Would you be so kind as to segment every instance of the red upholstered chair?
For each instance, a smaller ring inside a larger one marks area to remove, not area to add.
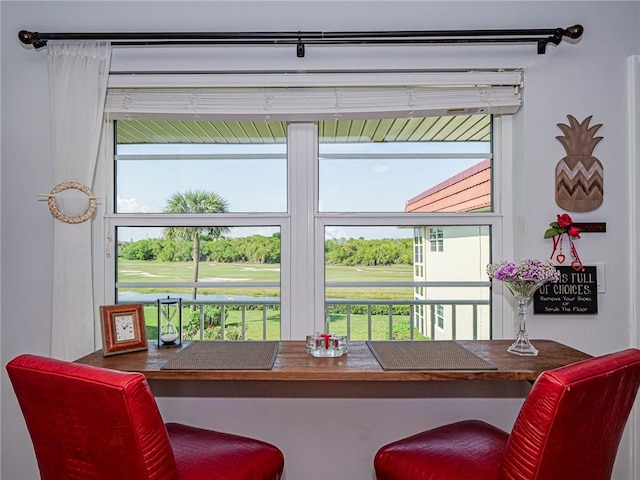
[[[164,424],[154,398],[143,374],[114,371],[32,355],[21,355],[7,364],[7,370],[25,419],[34,447],[42,480],[275,480],[281,478],[284,465],[284,455],[275,446],[255,439],[172,423]]]
[[[542,373],[527,396],[510,434],[481,421],[471,420],[455,423],[417,434],[382,447],[375,456],[374,465],[378,480],[589,480],[610,480],[620,440],[640,384],[640,349],[628,349]]]

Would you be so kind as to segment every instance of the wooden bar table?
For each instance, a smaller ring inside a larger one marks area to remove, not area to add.
[[[541,372],[589,358],[587,354],[557,342],[548,340],[531,340],[540,351],[537,357],[519,356],[506,352],[512,340],[458,340],[459,344],[498,367],[490,370],[383,370],[364,340],[349,342],[347,354],[336,358],[316,358],[306,352],[304,341],[286,341],[280,341],[274,367],[269,370],[161,370],[162,366],[189,343],[173,348],[159,348],[151,341],[148,350],[104,357],[100,350],[79,359],[78,363],[123,371],[140,372],[146,376],[155,394],[159,396],[249,397],[376,398],[461,397],[524,397]]]

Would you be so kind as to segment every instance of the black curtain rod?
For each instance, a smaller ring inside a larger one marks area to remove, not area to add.
[[[44,47],[48,40],[102,40],[111,41],[113,45],[126,46],[141,45],[296,45],[297,57],[304,57],[306,44],[318,45],[323,44],[375,44],[380,45],[403,44],[479,44],[536,43],[538,54],[544,54],[549,43],[558,45],[564,37],[577,40],[582,36],[584,28],[580,25],[575,25],[567,28],[537,29],[473,30],[408,31],[301,32],[142,32],[130,33],[122,32],[100,33],[43,33],[21,30],[18,35],[20,41],[37,49]]]

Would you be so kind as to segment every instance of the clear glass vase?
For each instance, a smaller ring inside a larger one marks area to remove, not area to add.
[[[531,343],[526,329],[527,311],[528,305],[534,293],[537,289],[549,280],[504,280],[504,283],[513,295],[516,301],[518,310],[519,329],[515,340],[507,350],[508,352],[525,356],[538,356],[538,351]]]

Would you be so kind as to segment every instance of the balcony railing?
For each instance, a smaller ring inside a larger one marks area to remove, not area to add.
[[[330,298],[325,300],[325,330],[345,335],[350,339],[363,340],[465,339],[490,338],[490,328],[488,324],[489,300],[436,299],[389,300],[337,299]],[[249,300],[229,298],[224,300],[183,300],[183,330],[185,339],[204,340],[263,340],[280,338],[280,299],[253,299]],[[446,311],[443,326],[438,326],[436,306],[442,306]],[[254,327],[260,323],[260,333],[248,332],[249,322]],[[143,300],[136,302],[155,307],[156,301]],[[382,321],[384,325],[384,335],[380,334]],[[214,313],[210,307],[219,307]],[[273,324],[270,329],[269,316]],[[488,319],[483,323],[482,318]]]
[[[489,300],[417,300],[363,300],[325,299],[325,318],[330,319],[331,306],[346,305],[346,332],[340,332],[351,338],[351,329],[354,307],[362,306],[366,309],[367,339],[371,340],[380,338],[372,338],[372,328],[374,317],[373,309],[376,305],[386,307],[388,324],[386,340],[400,339],[394,335],[394,327],[399,323],[396,318],[398,315],[394,314],[395,307],[408,306],[409,310],[406,323],[408,327],[408,339],[413,340],[418,338],[425,339],[458,339],[459,323],[464,322],[471,325],[464,329],[467,333],[462,338],[469,339],[489,338],[489,331],[485,335],[481,335],[479,307],[486,306],[488,315]],[[448,307],[449,311],[443,328],[438,328],[436,320],[436,306]],[[424,320],[425,316],[417,315],[416,310],[418,306],[428,307],[428,319]],[[470,311],[459,315],[462,306],[468,306]],[[329,324],[325,330],[330,330]]]

